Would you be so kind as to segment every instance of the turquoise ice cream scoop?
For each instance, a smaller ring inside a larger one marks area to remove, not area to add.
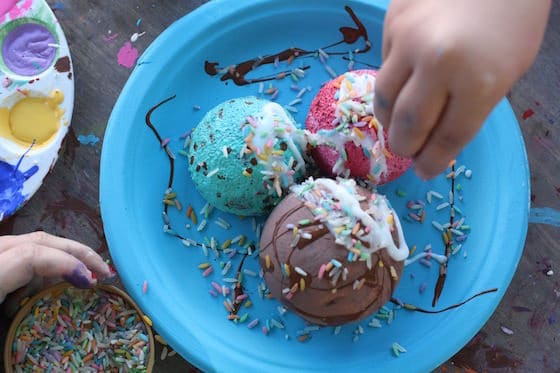
[[[294,119],[279,105],[270,101],[250,96],[228,100],[218,105],[209,111],[193,131],[188,149],[188,160],[191,177],[200,194],[212,205],[221,210],[238,215],[246,216],[266,214],[280,201],[292,184],[301,181],[305,172],[305,165],[302,149],[305,149],[305,138],[302,130],[297,128]]]

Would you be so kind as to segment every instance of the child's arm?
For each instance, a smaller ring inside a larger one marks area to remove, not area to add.
[[[507,92],[518,78],[530,67],[538,51],[544,32],[550,7],[550,0],[393,0],[386,15],[383,39],[383,63],[376,81],[376,93],[375,112],[381,123],[389,128],[389,146],[397,154],[414,157],[416,174],[425,179],[433,177],[445,169],[448,164],[474,136],[491,110]]]

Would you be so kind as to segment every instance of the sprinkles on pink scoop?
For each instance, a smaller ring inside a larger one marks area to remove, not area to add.
[[[332,124],[336,127],[330,130],[322,129],[315,134],[308,133],[310,142],[313,146],[326,145],[333,148],[339,153],[339,157],[333,167],[332,171],[335,175],[348,177],[351,171],[344,166],[347,159],[345,147],[346,142],[352,142],[361,149],[370,161],[370,170],[367,178],[377,184],[380,180],[381,176],[387,173],[387,169],[385,139],[382,126],[375,118],[373,109],[375,78],[372,74],[360,74],[348,72],[339,77],[337,83],[339,88],[336,93],[335,119]],[[368,133],[371,128],[376,132],[376,139]]]

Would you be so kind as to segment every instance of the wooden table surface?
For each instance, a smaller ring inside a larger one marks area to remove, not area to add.
[[[517,83],[508,96],[519,121],[525,139],[531,171],[532,209],[524,253],[510,287],[496,311],[480,332],[456,355],[437,370],[443,372],[469,370],[494,372],[511,371],[560,371],[560,321],[560,249],[560,97],[560,71],[557,66],[560,55],[560,0],[554,0],[545,40],[537,60],[531,70]],[[118,51],[134,32],[146,32],[134,45],[141,53],[172,22],[206,1],[200,0],[121,0],[117,1],[101,0],[78,1],[74,0],[48,0],[64,29],[70,46],[75,70],[76,102],[71,128],[54,169],[33,199],[14,216],[0,225],[0,234],[18,234],[40,230],[82,241],[108,256],[99,208],[99,159],[105,127],[113,106],[131,71],[117,63]],[[161,361],[158,356],[163,346],[159,345],[155,372],[182,372],[195,369],[177,355]],[[78,142],[78,135],[91,135],[102,140],[94,145]],[[0,344],[1,348],[9,319],[0,315]],[[505,334],[502,327],[510,329],[514,334]]]

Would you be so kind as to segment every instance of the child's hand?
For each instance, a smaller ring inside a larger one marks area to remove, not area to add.
[[[532,64],[542,40],[550,6],[550,0],[529,1],[525,0],[393,0],[386,15],[383,39],[383,64],[377,76],[376,87],[375,113],[383,125],[389,128],[389,145],[392,151],[400,155],[414,157],[416,174],[425,179],[434,177],[445,169],[449,163],[474,136],[491,110],[507,92],[513,84]]]
[[[92,275],[92,271],[96,273],[99,278],[103,279],[112,276],[111,270],[98,254],[87,246],[72,240],[58,237],[42,232],[36,232],[17,236],[0,236],[0,303],[5,299],[6,295],[28,284],[35,276],[54,277],[61,277],[76,286],[83,288],[94,286],[97,282],[96,278]]]

